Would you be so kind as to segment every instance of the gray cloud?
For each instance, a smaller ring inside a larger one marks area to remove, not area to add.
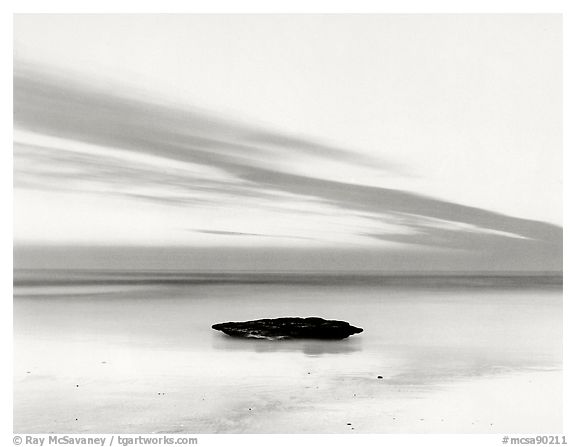
[[[217,235],[224,236],[230,236],[253,237],[278,238],[300,239],[307,240],[312,240],[312,238],[296,236],[284,235],[279,235],[259,233],[252,233],[231,231],[213,230],[205,230],[191,229],[191,231],[198,233]]]
[[[170,105],[147,102],[78,84],[68,79],[51,76],[28,67],[17,65],[14,75],[14,122],[16,126],[25,128],[39,133],[91,143],[134,150],[184,161],[212,165],[232,160],[241,163],[250,163],[270,157],[272,152],[280,155],[294,153],[309,154],[366,166],[373,166],[378,162],[371,158],[319,143],[261,129],[230,120],[225,120],[194,108],[183,109]]]
[[[385,216],[403,214],[412,216],[413,223],[407,225],[413,234],[403,235],[372,233],[366,236],[371,238],[422,246],[461,250],[494,259],[534,257],[534,264],[558,270],[562,264],[562,228],[548,223],[514,217],[399,190],[351,184],[282,171],[282,155],[288,153],[309,154],[326,159],[375,166],[375,160],[358,159],[355,153],[293,136],[278,134],[224,119],[193,109],[188,110],[117,95],[101,89],[92,88],[54,77],[46,76],[37,71],[17,65],[14,77],[14,121],[16,127],[47,135],[160,156],[176,160],[218,168],[236,177],[241,184],[221,184],[205,185],[240,197],[243,191],[248,194],[292,194],[324,202],[347,211],[364,212]],[[439,229],[429,224],[431,218],[475,227],[479,229],[513,234],[521,237],[511,237],[501,234]],[[203,187],[189,178],[165,178],[161,181],[175,182],[189,192]],[[278,168],[270,169],[270,161],[275,161]]]
[[[377,187],[357,185],[290,174],[253,167],[237,166],[237,173],[241,178],[261,184],[265,187],[303,195],[312,195],[323,199],[332,204],[348,209],[384,214],[397,213],[411,214],[414,218],[419,216],[472,225],[481,228],[510,233],[542,242],[561,244],[562,238],[562,228],[555,225],[532,220],[512,217],[482,209],[453,203],[425,196],[399,190]]]
[[[215,204],[215,199],[207,200],[205,195],[209,194],[215,197],[235,199],[239,198],[257,198],[271,202],[278,197],[272,192],[255,188],[251,185],[238,179],[227,181],[211,178],[206,174],[201,176],[183,169],[160,169],[153,165],[134,162],[130,164],[111,157],[98,154],[82,153],[28,144],[15,144],[14,186],[32,189],[63,191],[87,189],[87,183],[105,188],[105,195],[128,196],[156,202],[178,204],[194,203]],[[144,194],[139,188],[155,189],[159,194]],[[97,194],[97,188],[90,191]]]

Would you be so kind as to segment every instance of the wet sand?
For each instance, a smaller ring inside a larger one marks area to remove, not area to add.
[[[485,283],[468,288],[461,282],[441,281],[434,287],[415,287],[407,284],[337,284],[206,284],[158,282],[45,284],[16,285],[14,304],[14,431],[22,433],[66,432],[83,433],[442,433],[561,432],[562,289],[552,285]],[[345,320],[366,330],[344,341],[277,341],[234,339],[211,329],[211,323],[277,316],[318,316]]]

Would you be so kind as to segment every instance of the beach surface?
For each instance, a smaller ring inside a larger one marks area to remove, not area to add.
[[[562,279],[551,277],[488,277],[454,276],[432,277],[339,275],[193,274],[182,272],[88,272],[16,271],[14,293],[14,431],[18,433],[506,433],[556,433],[562,431]],[[345,320],[365,331],[342,341],[234,339],[210,328],[213,323],[285,316],[313,316]]]

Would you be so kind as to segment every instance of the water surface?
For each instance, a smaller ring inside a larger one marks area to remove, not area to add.
[[[413,276],[223,273],[52,271],[16,271],[15,276],[14,321],[14,431],[19,432],[54,432],[323,433],[364,432],[372,433],[481,432],[556,432],[561,430],[562,314],[561,279],[553,276]],[[365,331],[342,341],[278,341],[235,339],[211,329],[213,323],[284,316],[315,316],[345,320]]]

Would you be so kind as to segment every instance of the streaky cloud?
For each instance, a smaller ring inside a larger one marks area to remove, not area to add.
[[[382,214],[401,213],[472,225],[490,230],[504,232],[546,243],[557,245],[562,243],[562,228],[555,225],[538,221],[513,217],[479,208],[462,205],[409,192],[387,188],[359,185],[309,177],[245,166],[236,166],[236,174],[243,178],[270,188],[303,195],[312,195],[325,200],[332,204],[343,208]]]
[[[242,182],[244,188],[262,194],[286,193],[314,199],[348,211],[352,210],[384,216],[411,215],[414,222],[405,225],[410,234],[364,233],[365,237],[381,240],[481,254],[495,259],[527,256],[542,260],[542,266],[557,270],[562,264],[562,228],[553,224],[511,216],[396,189],[353,184],[283,171],[282,156],[288,152],[313,155],[328,160],[337,159],[347,163],[375,166],[373,160],[357,158],[354,152],[283,134],[248,126],[196,110],[149,102],[84,85],[53,76],[46,76],[38,70],[16,64],[14,76],[14,122],[16,127],[41,134],[142,153],[157,155],[175,160],[218,168],[227,172]],[[430,218],[476,227],[478,231],[437,229],[428,222]],[[178,182],[190,185],[190,191],[199,187],[190,180],[179,178]],[[233,185],[220,185],[216,188],[231,188]]]
[[[114,147],[120,147],[191,162],[214,164],[231,159],[246,163],[255,163],[273,154],[311,154],[329,159],[334,159],[362,166],[373,166],[379,162],[365,155],[356,154],[343,149],[251,126],[228,119],[224,119],[192,107],[184,108],[168,104],[149,102],[134,97],[115,94],[104,89],[87,86],[64,77],[47,74],[27,65],[16,62],[14,76],[14,124],[38,133]]]
[[[253,233],[233,231],[213,230],[206,230],[193,229],[189,230],[197,233],[210,234],[220,236],[229,236],[252,237],[279,238],[299,239],[312,240],[312,238],[298,236],[284,235],[267,234],[261,233]]]

